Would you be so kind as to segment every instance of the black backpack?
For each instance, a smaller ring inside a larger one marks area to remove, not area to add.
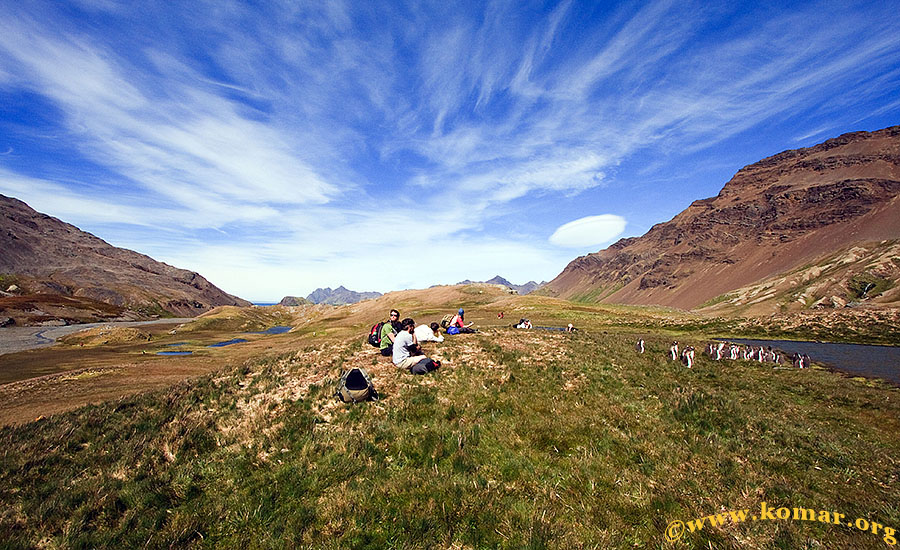
[[[381,333],[383,326],[385,322],[379,322],[371,328],[370,332],[368,336],[368,343],[375,347],[380,347],[381,341]]]
[[[335,395],[344,402],[351,402],[355,403],[363,401],[377,400],[378,396],[370,377],[366,370],[360,367],[354,367],[344,373],[341,378],[336,389]]]

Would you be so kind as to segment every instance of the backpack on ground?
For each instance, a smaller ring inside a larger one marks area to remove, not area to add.
[[[446,330],[454,318],[455,316],[452,314],[446,314],[442,319],[440,323],[440,326]]]
[[[367,340],[369,344],[375,347],[380,347],[381,341],[381,333],[384,322],[379,322],[371,328],[369,335]]]
[[[335,396],[339,397],[343,403],[351,402],[355,403],[363,401],[377,400],[378,396],[370,377],[366,370],[360,367],[354,367],[343,374],[338,384]]]

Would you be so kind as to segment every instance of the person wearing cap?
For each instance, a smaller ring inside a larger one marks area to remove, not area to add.
[[[466,324],[464,320],[464,310],[460,308],[456,316],[452,319],[447,328],[447,334],[462,333],[472,333],[476,332],[475,330],[470,328],[474,323]]]

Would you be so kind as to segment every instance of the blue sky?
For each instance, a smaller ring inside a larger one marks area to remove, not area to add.
[[[696,199],[712,196],[743,166],[786,149],[809,146],[848,131],[873,130],[900,123],[900,10],[896,2],[699,2],[683,1],[621,2],[342,2],[118,1],[98,0],[30,2],[0,3],[0,191],[120,246],[199,272],[226,291],[257,302],[307,294],[321,285],[384,292],[502,275],[515,283],[554,278],[570,260],[670,219]]]

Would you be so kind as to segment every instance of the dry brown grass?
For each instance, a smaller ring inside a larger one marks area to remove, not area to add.
[[[285,382],[281,395],[272,395],[250,408],[260,408],[299,395],[329,376],[335,380],[343,366],[363,366],[374,376],[386,397],[403,391],[403,385],[389,359],[370,353],[371,347],[347,348],[349,341],[360,347],[368,329],[395,308],[420,322],[438,321],[445,314],[464,306],[469,320],[484,330],[511,325],[521,317],[531,318],[535,325],[564,326],[568,321],[585,330],[657,330],[742,335],[764,326],[778,329],[777,338],[793,330],[802,331],[817,323],[807,334],[815,335],[848,327],[900,325],[900,313],[856,309],[818,314],[811,312],[748,322],[733,319],[724,324],[685,312],[655,308],[576,304],[542,296],[511,296],[495,285],[466,285],[394,292],[380,298],[346,306],[322,306],[219,308],[169,334],[168,328],[148,327],[140,329],[96,329],[70,337],[69,343],[82,342],[86,345],[65,345],[5,355],[0,362],[0,389],[5,405],[0,410],[0,424],[28,422],[34,418],[173,384],[178,381],[268,357],[278,358]],[[531,351],[539,361],[553,360],[558,351],[555,346],[565,335],[553,332],[497,330],[489,335],[510,352]],[[481,356],[478,346],[469,348],[462,339],[450,357],[443,346],[426,345],[449,373],[457,363],[472,364],[489,371],[500,367]],[[292,325],[292,332],[276,336],[243,334],[245,328],[261,329],[277,324]],[[195,355],[186,357],[155,356],[156,351],[190,349]],[[250,341],[222,348],[206,348],[208,344],[237,337]],[[294,364],[315,364],[315,368],[294,372]],[[496,318],[499,311],[507,313],[504,319]],[[184,343],[178,348],[167,347],[174,343]],[[70,376],[54,376],[69,371]]]

